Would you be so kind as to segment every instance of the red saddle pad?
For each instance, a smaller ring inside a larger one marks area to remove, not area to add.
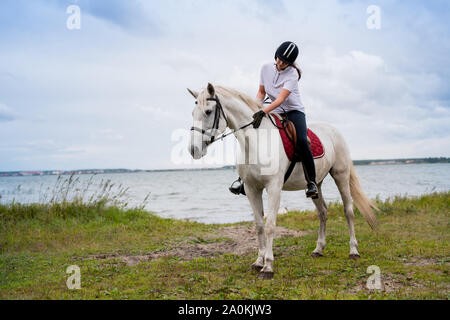
[[[314,159],[324,157],[324,149],[322,144],[320,140],[317,136],[312,130],[308,128],[306,133],[311,141],[311,151]],[[280,135],[283,142],[284,148],[288,159],[292,161],[293,156],[294,152],[294,147],[287,135],[284,129],[279,129]],[[275,120],[278,127],[282,127],[281,120],[276,116],[272,116]]]

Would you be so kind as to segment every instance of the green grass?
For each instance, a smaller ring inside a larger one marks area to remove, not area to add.
[[[327,225],[327,245],[324,258],[314,259],[310,257],[317,238],[318,220],[314,211],[290,212],[277,218],[277,225],[296,230],[312,231],[301,237],[286,237],[274,240],[274,280],[261,280],[249,268],[256,257],[256,252],[243,255],[225,254],[185,261],[176,256],[169,256],[142,262],[134,266],[122,264],[117,254],[137,255],[166,250],[182,243],[195,244],[219,243],[228,239],[213,236],[222,225],[212,225],[161,218],[143,210],[107,206],[103,200],[86,204],[81,201],[67,201],[26,205],[18,204],[0,205],[0,299],[449,299],[449,272],[450,254],[449,250],[450,192],[411,198],[397,197],[384,202],[376,201],[381,210],[377,215],[380,225],[378,232],[372,232],[358,212],[355,225],[361,259],[357,261],[349,260],[348,228],[340,203],[329,203],[329,217]],[[369,275],[365,272],[370,264],[379,266],[382,277],[388,284],[387,291],[370,291],[364,287]],[[77,264],[81,270],[81,290],[67,290],[66,267]],[[104,255],[104,259],[94,259],[91,255]]]

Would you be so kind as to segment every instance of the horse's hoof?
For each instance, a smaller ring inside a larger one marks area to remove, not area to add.
[[[263,266],[255,264],[252,264],[251,266],[251,270],[259,272],[262,270]]]
[[[312,252],[311,257],[316,258],[323,257],[323,254],[318,252]]]
[[[349,259],[356,260],[360,259],[360,255],[358,254],[349,254]]]
[[[274,272],[261,271],[258,276],[260,279],[267,280],[273,279],[274,275]]]

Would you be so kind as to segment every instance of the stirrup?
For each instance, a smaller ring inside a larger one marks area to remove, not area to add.
[[[233,182],[229,188],[229,191],[236,195],[243,194],[241,195],[246,195],[244,188],[244,183],[241,183],[241,178],[239,178]],[[240,185],[236,187],[234,185],[237,181]]]
[[[313,199],[318,199],[319,197],[318,188],[316,183],[314,182],[309,182],[308,185],[308,187],[305,193],[307,198],[311,197]],[[311,184],[313,185],[311,189],[309,188]]]

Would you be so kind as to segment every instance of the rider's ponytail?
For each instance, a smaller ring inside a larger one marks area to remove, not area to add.
[[[301,70],[297,65],[295,62],[293,64],[292,62],[292,67],[293,67],[297,70],[298,76],[298,80],[300,80],[302,75],[302,71]]]

